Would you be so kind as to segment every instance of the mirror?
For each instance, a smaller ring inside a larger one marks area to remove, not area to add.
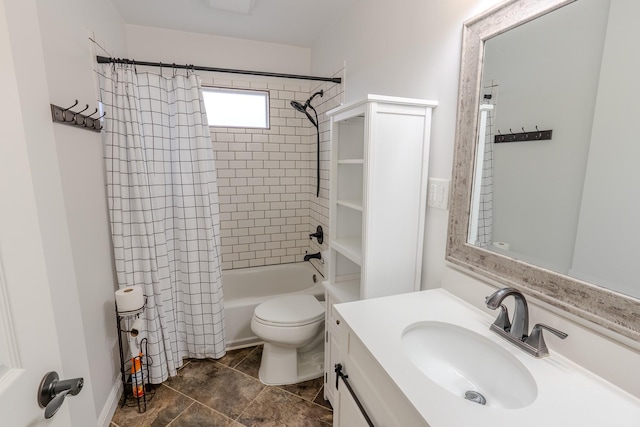
[[[639,144],[634,144],[632,125],[640,110],[632,93],[639,93],[640,80],[631,74],[637,67],[637,56],[629,48],[630,33],[640,9],[634,0],[523,0],[506,2],[465,24],[464,30],[451,207],[446,259],[509,286],[514,286],[539,299],[633,339],[640,339],[640,282],[632,269],[640,252],[636,242],[640,241],[640,227],[634,223],[640,216],[639,191],[633,187],[640,181],[640,169],[632,162],[640,156]]]

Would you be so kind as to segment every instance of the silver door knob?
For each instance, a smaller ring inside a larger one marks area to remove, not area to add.
[[[83,378],[78,378],[60,381],[57,373],[52,371],[46,374],[41,381],[38,391],[38,402],[41,408],[45,408],[45,420],[54,416],[64,401],[65,397],[69,394],[73,396],[78,394],[82,390],[84,383]]]

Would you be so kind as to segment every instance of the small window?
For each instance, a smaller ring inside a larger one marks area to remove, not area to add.
[[[265,128],[269,128],[269,96],[268,92],[262,91],[227,89],[217,88],[203,88],[204,102],[209,126],[222,127]]]

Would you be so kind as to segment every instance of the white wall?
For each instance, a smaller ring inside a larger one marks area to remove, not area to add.
[[[553,129],[552,140],[493,144],[493,241],[510,243],[510,251],[527,256],[525,260],[535,260],[536,264],[566,274],[571,266],[591,132],[591,128],[607,21],[609,2],[600,0],[581,0],[489,40],[486,44],[483,81],[493,81],[494,109],[494,131],[499,130],[503,133],[527,131]]]
[[[640,228],[636,225],[640,214],[640,193],[638,186],[640,179],[640,168],[637,163],[640,156],[640,145],[635,137],[640,109],[638,101],[632,94],[640,93],[640,81],[637,77],[637,71],[640,66],[640,57],[629,49],[629,40],[639,40],[640,30],[634,22],[640,14],[640,3],[634,0],[612,1],[602,66],[586,176],[572,274],[584,280],[604,285],[620,292],[640,298],[640,288],[637,271],[638,255],[637,245],[640,240]]]
[[[328,29],[312,50],[312,73],[318,75],[329,73],[346,61],[345,95],[347,103],[369,93],[375,94],[430,99],[440,102],[433,116],[429,173],[431,177],[450,178],[452,168],[462,28],[463,22],[499,2],[498,0],[463,0],[454,2],[431,0],[404,0],[393,2],[378,0],[361,1],[357,3],[338,23]],[[429,207],[427,213],[422,288],[439,288],[445,265],[444,260],[449,211]]]
[[[113,298],[115,288],[106,201],[101,137],[99,133],[54,123],[55,155],[45,160],[55,172],[47,178],[59,181],[62,192],[59,202],[63,202],[66,215],[65,234],[70,246],[73,270],[67,273],[76,277],[69,285],[71,298],[62,300],[56,310],[58,316],[65,317],[71,309],[80,309],[85,346],[82,350],[87,363],[86,372],[76,372],[89,380],[92,387],[87,390],[92,402],[86,406],[101,423],[110,421],[119,371],[119,360]],[[122,55],[125,51],[125,35],[124,24],[109,1],[64,0],[54,2],[37,0],[37,6],[49,103],[68,107],[78,98],[79,110],[89,103],[89,114],[97,107],[98,94],[94,70],[95,52],[88,38],[90,34],[115,55]],[[73,359],[69,357],[65,359],[70,363]]]
[[[126,34],[128,49],[128,58],[142,61],[163,62],[181,64],[191,64],[210,67],[249,70],[295,74],[309,74],[310,62],[310,50],[306,48],[256,41],[154,28],[141,26],[126,25]],[[240,74],[238,78],[243,79]]]
[[[328,136],[325,110],[340,103],[342,85],[323,83],[324,95],[315,99],[313,103],[319,115],[321,134],[321,196],[316,198],[316,130],[303,114],[295,111],[290,105],[291,100],[305,101],[310,95],[310,86],[319,83],[277,78],[257,80],[255,76],[242,76],[242,80],[217,77],[210,78],[210,73],[199,72],[204,84],[222,87],[268,90],[270,99],[270,128],[265,130],[238,128],[210,128],[215,154],[220,200],[221,220],[222,270],[302,261],[305,253],[315,253],[324,248],[310,240],[309,236],[320,224],[328,233],[328,212],[323,207],[328,202],[328,155]],[[316,268],[323,274],[323,264],[316,264]]]

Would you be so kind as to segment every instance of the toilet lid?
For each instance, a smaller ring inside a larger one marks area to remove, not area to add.
[[[257,318],[262,321],[274,324],[285,324],[289,326],[310,324],[324,318],[324,306],[312,295],[291,295],[274,298],[263,303],[257,306],[254,313]]]

